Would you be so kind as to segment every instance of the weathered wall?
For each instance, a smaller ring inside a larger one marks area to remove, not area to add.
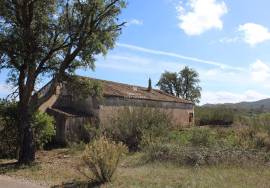
[[[39,110],[42,112],[46,112],[47,109],[52,107],[59,99],[59,97],[61,92],[61,88],[59,85],[56,90],[56,93],[53,95],[45,102],[39,107]],[[47,84],[44,88],[39,91],[39,94],[38,92],[39,97],[41,97],[47,94],[48,90],[50,86],[50,84]]]
[[[93,123],[93,119],[89,117],[83,117],[71,115],[56,109],[51,109],[50,107],[47,111],[47,113],[53,116],[55,120],[56,124],[56,132],[55,141],[59,144],[65,145],[69,141],[73,141],[77,142],[82,141],[89,141],[89,137],[86,130],[85,125]]]
[[[193,109],[185,110],[187,109],[171,109],[157,108],[167,114],[168,114],[172,121],[173,127],[177,129],[181,128],[182,127],[186,127],[191,126],[193,122],[191,123],[190,124],[189,119],[190,113],[194,113]],[[101,105],[99,110],[99,114],[100,124],[104,126],[106,126],[110,125],[111,120],[116,114],[117,116],[118,111],[128,106],[107,106]],[[129,106],[128,105],[129,109],[140,108],[140,107]]]
[[[78,142],[82,141],[89,142],[90,140],[88,132],[86,126],[88,124],[90,125],[92,120],[91,119],[90,117],[68,117],[66,120],[66,140],[69,141],[73,141]]]
[[[102,125],[105,126],[110,124],[111,118],[117,114],[119,110],[123,109],[123,108],[127,107],[131,109],[142,107],[146,107],[155,108],[160,110],[169,115],[172,121],[174,128],[186,127],[191,125],[194,123],[190,121],[190,113],[194,113],[194,105],[192,104],[179,103],[160,101],[143,100],[133,99],[127,99],[115,97],[106,97],[102,102],[102,103],[99,108],[99,111],[98,116]],[[194,121],[194,117],[193,120]]]
[[[84,100],[80,100],[77,96],[73,96],[72,93],[68,93],[63,87],[60,93],[60,87],[57,94],[53,96],[45,103],[40,107],[40,111],[44,111],[48,110],[49,114],[54,115],[56,122],[56,141],[61,144],[65,144],[69,141],[76,141],[87,140],[87,133],[85,127],[86,124],[90,122],[90,123],[97,122],[96,118],[99,118],[99,123],[105,126],[110,124],[111,118],[117,114],[119,110],[125,107],[129,107],[131,109],[142,107],[156,108],[161,110],[168,114],[171,118],[174,128],[179,129],[177,128],[186,127],[192,125],[190,122],[190,113],[194,113],[194,105],[190,103],[181,103],[161,101],[156,101],[143,99],[125,98],[109,96],[104,96],[102,100],[98,101],[96,98],[90,97]],[[74,110],[74,112],[80,112],[78,113],[69,113],[63,112],[65,108],[69,108]]]

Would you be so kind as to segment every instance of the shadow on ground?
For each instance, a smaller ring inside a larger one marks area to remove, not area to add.
[[[98,188],[102,185],[99,183],[91,182],[79,181],[75,181],[77,182],[72,182],[64,183],[60,185],[56,185],[51,187],[52,188]]]
[[[12,171],[12,172],[16,171],[20,169],[20,167],[17,162],[10,162],[6,163],[0,163],[0,174],[4,174]]]
[[[40,167],[38,163],[37,162],[33,163],[30,165],[29,166],[25,165],[20,165],[16,162],[3,162],[5,163],[0,163],[0,174],[4,174],[12,172],[15,172],[22,169],[30,169],[34,171],[34,170],[38,170]]]

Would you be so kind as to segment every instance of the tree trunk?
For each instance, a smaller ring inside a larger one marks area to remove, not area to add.
[[[31,113],[29,113],[29,107],[24,107],[24,108],[21,106],[18,114],[20,122],[19,123],[20,146],[19,157],[19,161],[18,159],[19,164],[28,164],[32,163],[35,159],[35,143],[33,137],[33,131],[31,125]]]

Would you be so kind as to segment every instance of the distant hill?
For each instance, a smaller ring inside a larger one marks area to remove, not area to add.
[[[266,99],[260,100],[259,101],[249,102],[231,103],[217,104],[206,104],[202,106],[204,107],[223,107],[237,109],[249,110],[253,110],[265,112],[270,112],[270,98]]]

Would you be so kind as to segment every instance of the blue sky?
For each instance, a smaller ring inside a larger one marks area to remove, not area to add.
[[[128,22],[117,42],[115,49],[109,52],[106,57],[97,57],[96,71],[90,71],[78,70],[77,73],[81,75],[126,83],[146,86],[149,76],[155,85],[164,70],[177,72],[186,65],[198,71],[200,75],[201,85],[203,89],[202,94],[201,104],[208,103],[217,103],[247,101],[253,101],[269,97],[270,93],[270,12],[269,10],[270,4],[269,0],[157,0],[129,0],[128,6],[121,15],[121,20]],[[0,79],[0,97],[4,96],[9,92],[5,84],[6,76],[5,72],[1,72]]]

